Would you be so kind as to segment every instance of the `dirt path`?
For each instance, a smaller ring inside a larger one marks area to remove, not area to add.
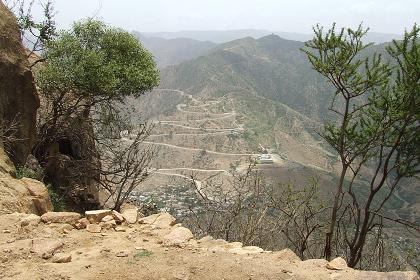
[[[77,230],[67,224],[45,224],[31,216],[32,221],[29,225],[21,222],[29,216],[27,214],[0,215],[0,278],[6,280],[34,280],[38,279],[53,280],[116,280],[120,279],[129,280],[188,280],[306,280],[319,279],[352,280],[372,279],[383,280],[399,279],[404,280],[419,279],[415,272],[395,272],[387,273],[359,271],[348,268],[339,271],[327,269],[327,260],[312,260],[302,261],[289,250],[274,252],[264,251],[257,247],[246,247],[238,242],[233,243],[209,237],[197,240],[186,234],[188,230],[179,225],[171,225],[167,222],[160,222],[158,226],[154,224],[158,217],[149,217],[149,223],[120,224],[120,232],[113,229],[102,229],[100,233],[91,233],[85,229]],[[53,259],[59,254],[71,257],[67,263],[54,263]],[[53,257],[41,257],[39,251],[53,250]],[[45,244],[36,248],[34,244]],[[52,244],[62,244],[60,247]]]

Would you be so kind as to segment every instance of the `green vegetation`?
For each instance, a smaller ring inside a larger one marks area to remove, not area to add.
[[[375,52],[362,53],[372,45],[364,44],[362,39],[368,31],[359,26],[358,30],[342,29],[337,32],[334,26],[326,32],[319,25],[315,29],[315,39],[306,43],[305,52],[314,69],[327,79],[337,89],[332,98],[330,110],[335,114],[335,119],[325,124],[322,136],[337,153],[341,161],[340,176],[335,189],[335,195],[333,200],[329,227],[327,231],[324,253],[327,259],[331,258],[335,244],[342,242],[347,246],[348,265],[353,268],[361,261],[368,235],[382,226],[384,219],[395,220],[384,211],[389,203],[401,180],[419,173],[418,167],[420,163],[419,131],[420,110],[419,82],[420,64],[420,46],[418,38],[420,30],[415,24],[411,32],[406,32],[402,42],[395,41],[386,49],[394,67],[383,60],[381,55]],[[362,186],[357,187],[356,182],[361,179],[368,181],[367,187],[361,192]],[[402,222],[405,226],[411,223]]]
[[[61,31],[56,37],[45,44],[42,56],[47,62],[38,68],[37,81],[41,94],[47,106],[41,112],[38,125],[39,140],[35,149],[35,155],[40,163],[48,162],[47,150],[58,142],[69,159],[67,171],[71,176],[71,182],[65,179],[67,186],[61,187],[85,186],[94,183],[110,189],[110,193],[116,195],[116,209],[126,199],[132,187],[126,184],[138,184],[146,175],[145,170],[153,152],[141,150],[139,143],[150,133],[151,125],[135,123],[140,126],[138,137],[132,145],[116,148],[115,139],[120,137],[120,131],[132,128],[132,111],[126,102],[128,98],[137,98],[159,84],[159,75],[151,54],[145,50],[134,36],[121,29],[110,27],[99,21],[90,19],[74,23],[71,30]],[[53,182],[53,186],[63,184],[60,182]],[[116,184],[120,191],[114,192]],[[102,168],[107,164],[107,169]]]
[[[63,211],[67,208],[66,207],[65,199],[61,196],[55,191],[58,188],[54,188],[51,184],[47,184],[47,187],[49,195],[50,196],[54,211],[59,212]]]
[[[134,255],[134,259],[136,260],[153,255],[153,253],[152,252],[145,249],[141,249],[143,250],[139,250],[139,252],[138,252]]]
[[[16,169],[16,178],[18,179],[22,179],[23,177],[30,178],[43,182],[45,177],[44,170],[42,169],[34,170],[27,168],[23,166],[18,166]]]

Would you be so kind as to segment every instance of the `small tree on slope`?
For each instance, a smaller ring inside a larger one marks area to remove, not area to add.
[[[130,128],[132,120],[126,101],[127,97],[138,97],[142,94],[153,89],[159,82],[159,75],[151,54],[145,50],[134,36],[120,29],[109,27],[99,21],[89,19],[74,24],[71,30],[62,32],[55,38],[44,45],[43,57],[47,62],[39,67],[37,81],[43,101],[43,110],[38,122],[39,141],[34,151],[41,163],[47,161],[52,144],[71,139],[79,151],[70,164],[72,171],[68,173],[75,185],[79,185],[77,180],[82,181],[90,177],[109,190],[121,187],[125,191],[117,192],[119,198],[126,198],[126,192],[131,191],[135,184],[144,179],[147,174],[147,168],[153,153],[148,149],[143,149],[141,144],[150,131],[147,125],[141,125],[139,130],[142,134],[129,143],[121,143],[120,131]],[[114,205],[118,209],[122,203],[120,199]],[[84,150],[79,147],[89,147]]]
[[[381,224],[382,218],[396,220],[385,213],[385,207],[392,197],[403,177],[411,177],[419,173],[420,143],[420,82],[420,63],[419,28],[415,25],[411,32],[406,32],[403,41],[395,41],[386,49],[391,61],[385,63],[380,54],[366,55],[366,50],[371,44],[364,44],[362,39],[366,32],[361,26],[356,30],[348,29],[337,32],[334,25],[326,34],[321,26],[314,28],[315,36],[312,41],[307,42],[304,50],[314,69],[324,76],[336,88],[330,108],[338,121],[327,123],[324,128],[323,137],[337,152],[341,161],[340,177],[335,190],[329,226],[326,235],[324,254],[327,259],[331,259],[334,242],[337,242],[339,228],[347,248],[348,265],[354,268],[361,260],[364,246],[369,233]]]

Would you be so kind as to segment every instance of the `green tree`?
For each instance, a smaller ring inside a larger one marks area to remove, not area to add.
[[[103,121],[111,122],[116,120],[118,115],[124,107],[125,97],[138,97],[159,84],[159,75],[151,54],[145,50],[134,36],[120,29],[109,27],[99,21],[89,19],[81,22],[76,22],[71,30],[62,32],[53,40],[46,43],[43,57],[48,60],[39,70],[37,74],[37,81],[41,94],[45,99],[45,116],[42,116],[39,128],[41,141],[40,148],[47,142],[54,141],[62,122],[74,115],[81,115],[85,117],[97,117]]]
[[[420,90],[419,86],[420,68],[419,28],[415,25],[411,32],[406,32],[403,41],[394,41],[387,49],[390,61],[386,63],[380,54],[367,55],[370,44],[364,44],[362,40],[367,31],[360,26],[357,30],[343,29],[337,32],[334,26],[326,32],[320,26],[314,27],[315,37],[306,44],[305,52],[314,69],[326,78],[336,89],[330,108],[335,116],[335,121],[326,123],[323,136],[339,155],[341,162],[341,172],[335,191],[329,225],[326,235],[324,254],[327,259],[331,259],[334,242],[339,238],[338,226],[342,230],[349,267],[355,267],[360,261],[365,243],[369,234],[382,223],[382,218],[389,218],[384,211],[384,207],[398,187],[402,178],[413,176],[419,172],[420,144],[419,124],[420,118]],[[357,184],[361,179],[370,182],[364,187]]]
[[[46,62],[37,68],[37,83],[43,101],[38,120],[38,144],[33,151],[41,164],[46,163],[49,157],[49,152],[57,143],[62,145],[71,158],[71,172],[67,175],[73,181],[72,185],[83,185],[84,180],[90,177],[109,190],[111,195],[117,194],[116,208],[122,204],[121,197],[125,199],[134,186],[133,182],[138,183],[147,176],[147,167],[153,154],[149,151],[145,152],[140,145],[150,131],[144,123],[138,130],[139,134],[132,142],[120,143],[120,130],[132,130],[132,118],[128,98],[137,98],[159,84],[159,74],[152,56],[148,51],[144,49],[137,39],[126,31],[108,26],[97,20],[88,19],[74,24],[71,30],[60,32],[57,37],[45,43],[42,56]],[[121,191],[113,191],[118,187]]]

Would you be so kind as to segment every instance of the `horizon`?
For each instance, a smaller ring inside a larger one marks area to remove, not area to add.
[[[101,0],[91,1],[76,0],[72,1],[56,0],[54,6],[57,13],[55,19],[59,29],[68,29],[74,21],[90,17],[97,18],[111,25],[117,26],[130,31],[138,31],[142,33],[170,32],[215,31],[255,30],[304,34],[312,34],[312,27],[318,24],[329,28],[335,21],[338,27],[357,27],[362,21],[365,28],[369,27],[371,32],[387,34],[403,34],[405,29],[410,29],[417,20],[420,13],[420,4],[414,0],[405,0],[404,3],[387,0],[383,1],[377,0],[356,0],[350,4],[343,0],[336,1],[330,0],[324,0],[316,2],[308,0],[295,1],[291,3],[272,0],[263,0],[257,4],[251,0],[225,2],[221,0],[204,0],[199,2],[191,0],[172,1],[168,0],[158,0],[147,3],[140,3],[134,0],[117,1],[113,0],[105,1]],[[36,18],[43,14],[37,2],[33,10]]]

